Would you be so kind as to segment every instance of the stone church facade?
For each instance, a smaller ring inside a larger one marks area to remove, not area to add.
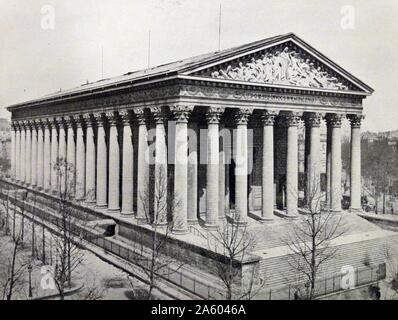
[[[12,115],[12,159],[11,178],[13,182],[46,194],[55,196],[65,182],[58,174],[54,166],[58,159],[65,159],[74,169],[71,178],[74,202],[81,206],[131,217],[132,222],[146,224],[145,209],[150,199],[141,196],[157,193],[156,185],[150,177],[158,177],[162,172],[167,178],[161,182],[167,190],[179,200],[170,218],[174,223],[173,231],[176,235],[189,233],[189,226],[203,222],[203,227],[212,230],[227,217],[239,224],[246,224],[253,216],[262,222],[273,221],[275,212],[288,219],[295,218],[299,213],[299,207],[306,205],[306,192],[314,189],[322,197],[322,207],[337,212],[341,211],[341,125],[344,118],[349,120],[351,128],[350,210],[361,211],[360,131],[363,109],[363,100],[374,92],[371,88],[330,60],[293,33],[270,38],[239,47],[203,55],[93,83],[8,107]],[[153,156],[153,161],[148,161],[148,154]],[[299,134],[302,127],[302,139]]]

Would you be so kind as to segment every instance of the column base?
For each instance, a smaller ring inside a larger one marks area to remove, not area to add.
[[[187,229],[172,229],[172,233],[175,235],[185,235],[189,233],[189,230]]]
[[[350,207],[349,212],[354,213],[362,213],[363,212],[362,208],[351,208]]]
[[[137,220],[137,224],[142,225],[147,224],[147,220],[146,217],[137,217],[136,220]]]
[[[134,215],[134,212],[132,211],[122,211],[121,210],[120,215],[125,216],[130,216]]]
[[[191,220],[187,220],[188,225],[191,226],[198,225],[199,223],[198,219],[193,219]]]
[[[270,218],[260,217],[259,222],[265,224],[270,224],[274,222],[274,218]]]
[[[209,224],[205,223],[204,228],[209,231],[214,231],[218,229],[220,227],[216,224]]]
[[[84,203],[85,206],[90,207],[95,207],[96,206],[96,202],[94,201],[87,201],[87,199]]]
[[[342,209],[330,209],[330,212],[333,213],[341,213],[342,211]]]
[[[109,208],[108,207],[107,212],[112,213],[120,213],[120,208]]]
[[[95,209],[107,209],[107,204],[96,204],[95,207]]]
[[[247,226],[248,222],[246,221],[236,221],[234,219],[232,223],[238,226],[239,227],[243,227]]]

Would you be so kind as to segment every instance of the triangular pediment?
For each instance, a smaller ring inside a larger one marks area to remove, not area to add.
[[[218,63],[213,63],[207,67],[203,65],[201,68],[187,73],[193,76],[224,80],[296,87],[343,91],[354,91],[358,92],[371,93],[372,89],[368,87],[360,81],[322,55],[317,51],[302,45],[294,39],[290,39],[281,43],[256,50],[243,55],[238,53],[236,57],[231,56],[227,59]]]

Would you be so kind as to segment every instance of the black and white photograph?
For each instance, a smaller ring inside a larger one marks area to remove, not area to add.
[[[176,318],[221,316],[251,316],[249,299],[264,306],[277,300],[389,300],[398,300],[398,36],[398,2],[393,0],[87,0],[0,0],[0,300],[19,301],[90,300],[145,301],[148,316]]]

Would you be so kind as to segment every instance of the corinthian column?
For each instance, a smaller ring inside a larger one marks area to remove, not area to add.
[[[354,212],[362,212],[361,197],[361,122],[364,116],[360,115],[350,115],[349,118],[351,126],[351,153],[350,184],[350,188],[351,192],[350,197],[350,210]]]
[[[160,107],[152,107],[151,110],[154,116],[156,124],[156,134],[155,157],[155,201],[154,205],[155,219],[155,223],[162,224],[167,223],[167,215],[168,207],[167,209],[168,199],[168,185],[167,180],[168,176],[167,163],[167,151],[166,138],[165,121],[167,120],[164,109]]]
[[[38,128],[37,126],[38,124],[34,121],[32,122],[31,147],[31,186],[34,187],[37,185],[37,162],[38,152],[37,148],[38,144],[38,140],[37,142],[38,136],[37,132]]]
[[[122,169],[122,204],[121,215],[129,215],[133,214],[134,184],[134,157],[133,138],[131,124],[131,114],[127,110],[119,111],[122,120],[123,126],[123,140]]]
[[[25,181],[26,185],[30,186],[31,184],[31,177],[32,169],[31,171],[32,165],[32,134],[32,129],[31,125],[32,125],[30,121],[27,121],[26,129],[26,133],[25,152]]]
[[[102,114],[98,113],[99,114],[94,114],[97,124],[97,171],[96,200],[96,204],[97,208],[107,208],[107,152],[106,141],[105,120]]]
[[[11,125],[11,171],[10,178],[13,180],[15,180],[16,174],[15,163],[15,159],[16,141],[16,127],[14,122],[12,122]]]
[[[16,177],[16,181],[19,182],[21,178],[20,172],[21,174],[20,167],[20,162],[21,154],[20,156],[21,146],[21,128],[20,123],[16,122],[15,121],[16,129],[16,144],[15,157],[14,159],[15,163]]]
[[[59,169],[56,173],[58,176],[58,184],[59,184],[56,188],[56,192],[62,194],[60,195],[65,195],[65,192],[67,192],[66,187],[66,180],[67,170],[66,166],[67,156],[67,152],[66,135],[67,125],[64,119],[62,118],[57,118],[57,120],[59,124],[59,140],[58,159],[60,160],[59,165]]]
[[[85,201],[86,205],[90,206],[96,204],[96,187],[95,183],[96,175],[96,159],[93,125],[93,118],[90,114],[86,114],[83,116],[85,121],[87,129],[86,132],[86,163],[85,196]]]
[[[53,193],[57,193],[59,189],[58,188],[58,179],[59,181],[58,173],[56,167],[58,159],[59,144],[58,141],[58,124],[57,119],[52,119],[51,122],[51,161],[50,166],[51,170],[50,179],[50,186],[51,190]]]
[[[188,135],[187,128],[188,118],[194,107],[191,106],[178,105],[171,107],[171,111],[173,112],[176,124],[175,133],[175,160],[174,183],[174,193],[175,199],[178,204],[175,209],[173,219],[173,232],[176,234],[184,234],[188,232],[188,226],[187,222],[188,212],[187,214],[188,206],[188,196],[187,192],[188,186]]]
[[[214,229],[218,227],[219,195],[219,126],[220,118],[224,111],[223,108],[212,107],[207,110],[206,117],[208,126],[207,135],[207,163],[206,186],[206,221],[205,226],[209,229]]]
[[[253,111],[253,109],[238,109],[234,116],[237,126],[236,131],[236,135],[234,140],[235,158],[235,214],[234,221],[239,224],[247,224],[248,206],[247,180],[248,176],[248,151],[247,126],[249,118]]]
[[[69,117],[65,122],[67,126],[67,156],[66,156],[68,168],[66,174],[66,181],[69,195],[72,199],[75,197],[76,187],[75,188],[76,178],[76,147],[75,140],[74,125],[74,121],[73,117]]]
[[[263,127],[263,144],[262,167],[262,211],[261,220],[265,222],[266,221],[273,221],[274,211],[274,129],[275,117],[277,116],[277,112],[273,111],[264,111],[261,116]]]
[[[27,121],[23,121],[21,127],[21,140],[20,159],[18,160],[20,163],[20,170],[21,180],[20,178],[21,183],[25,183],[26,181],[26,169],[25,171],[26,165],[26,131]]]
[[[112,112],[107,112],[106,116],[108,120],[110,128],[109,133],[109,168],[110,166],[109,174],[108,197],[108,211],[113,212],[119,212],[120,208],[119,202],[120,192],[119,188],[120,170],[120,155],[118,134],[118,130],[117,125],[119,120],[118,115]]]
[[[37,180],[37,186],[39,190],[42,190],[44,186],[44,139],[43,124],[40,120],[37,124],[37,133],[38,131],[37,138],[37,164],[36,168]]]
[[[198,155],[197,151],[198,147],[198,125],[195,119],[191,119],[188,125],[189,126],[188,137],[188,147],[189,151],[188,162],[188,216],[188,224],[193,225],[198,224],[198,216],[197,218],[198,210]]]
[[[86,163],[84,139],[83,126],[84,121],[80,115],[73,117],[77,127],[76,134],[76,197],[75,195],[77,201],[83,201],[85,198],[85,191]]]
[[[309,151],[307,167],[307,181],[306,200],[309,207],[312,212],[318,212],[320,208],[322,194],[321,189],[321,170],[320,147],[320,127],[322,115],[318,113],[309,113],[305,119],[306,126],[309,126],[310,137],[305,137],[310,139],[309,147]]]
[[[293,112],[291,112],[286,115],[287,137],[287,153],[286,176],[286,189],[287,215],[292,218],[297,217],[298,201],[298,125],[300,118],[300,114]]]
[[[341,212],[341,203],[342,195],[341,176],[342,165],[341,154],[341,133],[342,115],[336,114],[329,115],[327,120],[331,129],[331,166],[330,199],[331,211],[337,212]]]
[[[149,176],[149,163],[148,140],[148,133],[146,119],[145,108],[136,108],[132,110],[136,115],[138,127],[138,145],[137,184],[137,213],[136,218],[139,223],[145,223],[147,220],[147,216],[149,213],[149,201],[150,197],[149,184],[150,183]]]
[[[51,166],[52,156],[52,151],[51,140],[50,129],[51,125],[49,121],[45,120],[44,122],[43,120],[44,132],[44,146],[43,167],[43,187],[45,192],[49,192],[51,188],[51,178],[52,170]],[[56,139],[56,132],[55,134],[55,141]]]

